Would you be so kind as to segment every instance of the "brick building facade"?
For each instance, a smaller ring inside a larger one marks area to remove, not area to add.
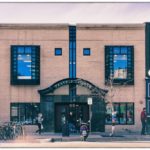
[[[0,91],[0,120],[4,122],[7,121],[20,121],[25,123],[27,128],[35,128],[35,118],[38,112],[42,112],[45,119],[44,125],[46,131],[57,132],[61,132],[61,116],[65,114],[67,120],[70,126],[70,132],[77,132],[79,122],[83,121],[86,122],[89,120],[89,106],[87,102],[88,97],[93,97],[91,123],[93,132],[110,130],[111,126],[111,110],[104,100],[109,94],[107,83],[111,75],[113,78],[113,90],[114,88],[113,105],[116,112],[117,110],[117,130],[120,131],[124,128],[132,129],[134,131],[141,129],[140,116],[141,109],[146,106],[145,99],[145,74],[146,70],[145,63],[146,59],[145,54],[145,24],[78,24],[75,26],[70,26],[67,24],[0,24],[0,43],[1,47],[0,54],[0,65],[1,69],[0,82],[1,86]],[[96,93],[101,93],[97,96],[92,96]]]

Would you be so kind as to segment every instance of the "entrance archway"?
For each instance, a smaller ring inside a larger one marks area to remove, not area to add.
[[[50,131],[61,132],[61,127],[58,126],[61,125],[61,116],[63,112],[63,108],[65,111],[65,115],[71,125],[72,123],[72,128],[70,127],[73,132],[75,126],[75,131],[78,127],[78,122],[81,118],[79,116],[78,111],[81,110],[82,121],[83,121],[87,122],[89,118],[89,108],[87,104],[87,100],[88,96],[93,98],[92,111],[92,116],[91,125],[92,123],[91,130],[94,132],[101,131],[101,132],[105,131],[105,103],[104,98],[107,92],[107,90],[102,89],[98,87],[90,82],[86,80],[78,78],[74,79],[67,78],[62,80],[61,80],[44,89],[38,91],[41,97],[41,110],[44,116],[45,120],[44,124],[47,131]],[[72,85],[70,84],[74,84],[77,86],[81,86],[86,88],[90,90],[90,94],[86,95],[76,95],[75,101],[70,101],[70,96],[68,95],[55,95],[54,92],[57,89],[66,85]],[[73,118],[70,117],[71,114]],[[77,109],[77,111],[74,110]]]
[[[61,80],[60,80],[48,87],[44,89],[40,90],[38,90],[39,94],[41,95],[45,95],[49,93],[53,93],[56,89],[66,85],[74,84],[88,88],[91,92],[91,94],[99,94],[100,99],[101,98],[104,97],[107,92],[108,91],[100,88],[88,81],[80,78],[76,78],[72,79],[70,78],[66,78]]]

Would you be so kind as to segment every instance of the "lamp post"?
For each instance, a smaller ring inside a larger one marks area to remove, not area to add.
[[[87,101],[89,106],[89,117],[90,121],[89,128],[90,134],[91,132],[91,119],[92,115],[91,106],[93,102],[92,98],[90,96]]]

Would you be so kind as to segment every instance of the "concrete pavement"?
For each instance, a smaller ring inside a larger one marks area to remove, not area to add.
[[[37,148],[41,147],[46,148],[148,148],[150,147],[150,143],[146,142],[139,142],[135,143],[131,142],[60,142],[52,143],[48,143],[42,142],[44,143],[13,143],[5,144],[7,143],[0,144],[0,147],[10,148],[11,147],[16,147],[14,148],[18,147],[25,148],[23,147],[28,148],[34,148],[38,147]]]
[[[28,133],[28,134],[23,137],[19,137],[19,138],[15,140],[5,141],[0,141],[0,147],[68,147],[77,148],[82,147],[80,148],[87,147],[94,147],[92,148],[99,147],[104,147],[102,148],[109,147],[125,147],[130,148],[128,147],[137,148],[144,148],[149,147],[150,149],[150,135],[146,135],[142,136],[138,133],[130,134],[117,133],[114,137],[109,137],[109,133],[97,133],[89,135],[89,136],[86,142],[81,141],[80,136],[81,135],[71,135],[68,137],[62,137],[61,134],[45,133],[44,133],[41,135]],[[53,143],[51,139],[55,139]]]

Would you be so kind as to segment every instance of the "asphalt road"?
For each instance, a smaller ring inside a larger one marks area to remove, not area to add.
[[[22,147],[20,148],[27,147],[25,148],[34,147],[41,147],[62,148],[66,148],[64,147],[71,148],[150,148],[150,135],[142,136],[138,134],[126,135],[122,137],[117,136],[115,137],[107,137],[109,136],[104,137],[98,134],[96,135],[90,135],[87,141],[86,142],[82,141],[81,140],[79,135],[76,135],[68,137],[62,137],[61,135],[51,134],[45,134],[41,135],[35,134],[37,135],[33,134],[31,135],[27,135],[23,137],[21,137],[15,140],[5,141],[0,141],[0,147]],[[51,140],[53,137],[55,140],[53,143]]]
[[[58,148],[66,148],[64,147],[69,148],[119,148],[117,147],[122,148],[150,148],[150,142],[148,141],[141,141],[135,142],[137,141],[132,142],[128,141],[124,142],[78,142],[80,141],[74,142],[58,142],[50,143],[52,142],[47,142],[43,141],[45,142],[35,143],[2,143],[1,142],[0,147],[10,148],[8,147],[25,147],[27,148],[32,147],[36,148],[34,147],[40,147],[47,148],[45,147]]]

